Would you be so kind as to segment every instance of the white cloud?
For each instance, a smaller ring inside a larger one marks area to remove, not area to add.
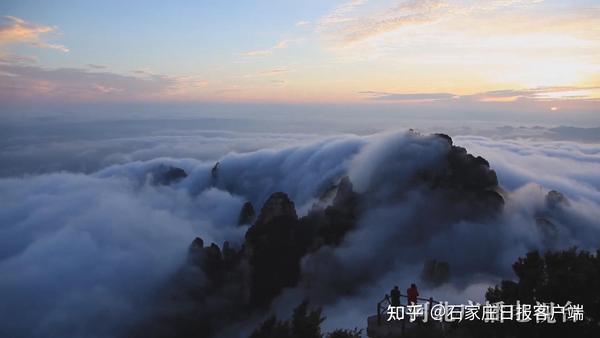
[[[295,25],[297,27],[301,27],[306,26],[310,24],[310,21],[301,20],[301,21],[296,22]]]
[[[283,74],[288,73],[291,71],[289,68],[285,67],[275,67],[270,69],[264,70],[259,72],[260,75],[267,76],[279,75]]]
[[[174,97],[183,98],[198,95],[197,89],[205,86],[209,83],[201,78],[193,76],[172,76],[154,73],[144,70],[133,71],[134,76],[113,73],[95,65],[88,68],[45,68],[30,63],[16,62],[12,59],[7,63],[0,63],[0,78],[3,82],[0,86],[0,97],[8,101],[23,100],[34,97],[40,100],[53,101],[62,100],[66,101],[93,100],[137,100],[145,98]]]
[[[271,47],[267,49],[259,50],[248,51],[241,54],[242,56],[249,57],[256,57],[265,56],[273,54],[274,51],[288,48],[291,43],[293,43],[301,41],[303,39],[283,39],[285,40],[281,40]]]
[[[0,25],[0,46],[4,45],[22,43],[28,44],[35,47],[42,48],[46,48],[59,50],[63,52],[69,52],[68,48],[62,45],[49,43],[43,40],[40,36],[50,33],[56,32],[56,27],[38,25],[13,16],[3,16]]]
[[[484,11],[488,11],[503,7],[515,6],[540,3],[540,0],[514,0],[503,1],[491,0],[472,2],[456,2],[445,0],[416,0],[394,1],[379,6],[375,4],[367,6],[367,0],[355,0],[343,4],[335,9],[320,20],[320,30],[339,44],[344,45],[352,44],[366,40],[376,36],[410,26],[429,24],[458,15],[467,15]]]

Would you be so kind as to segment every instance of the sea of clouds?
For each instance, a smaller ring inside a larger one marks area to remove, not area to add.
[[[19,159],[5,167],[0,183],[0,300],[0,336],[33,337],[111,337],[131,329],[148,308],[154,291],[162,286],[183,263],[189,244],[197,236],[220,245],[226,240],[240,246],[247,227],[236,225],[242,204],[250,200],[258,210],[272,192],[285,191],[295,203],[300,215],[305,214],[321,192],[342,175],[349,175],[358,191],[376,186],[383,192],[387,184],[400,184],[415,170],[437,160],[439,144],[402,131],[365,135],[258,132],[252,131],[201,131],[179,135],[142,135],[82,141],[58,139],[20,145],[15,138],[4,142],[0,154],[4,160]],[[424,259],[435,258],[450,262],[452,281],[436,288],[423,286],[420,294],[450,301],[482,300],[487,287],[511,276],[511,263],[531,249],[555,249],[573,246],[595,250],[600,244],[600,144],[525,138],[500,139],[474,135],[453,137],[455,144],[466,147],[469,152],[486,158],[497,173],[507,203],[501,216],[484,224],[461,222],[423,228],[423,224],[437,224],[445,212],[420,191],[409,192],[403,199],[382,203],[362,216],[357,229],[337,248],[326,247],[303,259],[303,279],[297,288],[286,290],[272,305],[277,313],[288,313],[306,295],[325,307],[326,329],[357,326],[357,319],[373,314],[376,302],[395,284],[404,288],[418,279]],[[190,175],[173,185],[152,185],[152,173],[165,164],[182,168]],[[562,191],[571,204],[557,212],[548,210],[544,200],[548,190]],[[550,241],[541,234],[534,219],[540,215],[553,219],[559,236]],[[219,161],[219,184],[212,184],[211,168]],[[339,291],[340,282],[355,286]],[[416,232],[422,234],[417,238],[409,235]]]

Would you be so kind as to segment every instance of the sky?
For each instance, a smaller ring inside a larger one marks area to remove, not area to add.
[[[551,114],[587,113],[587,120],[593,120],[600,112],[600,1],[580,0],[452,0],[254,1],[106,1],[96,2],[59,0],[53,1],[5,0],[0,3],[0,99],[6,104],[78,104],[128,102],[327,104],[339,104],[440,109],[447,107],[457,110],[466,108],[533,111]]]

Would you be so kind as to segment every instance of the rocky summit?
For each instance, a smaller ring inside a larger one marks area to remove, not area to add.
[[[245,235],[245,242],[233,249],[228,242],[220,247],[213,243],[207,247],[200,237],[193,240],[189,250],[187,263],[165,289],[165,294],[161,301],[171,304],[166,308],[178,310],[161,312],[157,315],[159,319],[148,326],[153,331],[141,330],[151,336],[188,336],[195,332],[202,332],[208,337],[228,323],[246,319],[266,311],[273,300],[286,288],[295,286],[303,279],[301,263],[304,257],[326,247],[334,248],[342,244],[347,234],[356,228],[362,215],[377,206],[373,204],[373,191],[356,192],[349,176],[341,176],[325,189],[320,198],[305,216],[298,217],[294,203],[285,192],[274,192],[266,200],[255,218],[253,203],[245,202],[239,213],[239,224],[251,224]],[[411,188],[420,191],[429,191],[433,202],[446,207],[449,212],[431,219],[444,219],[453,220],[494,218],[505,202],[499,192],[497,177],[485,159],[469,154],[464,148],[455,146],[449,136],[441,134],[433,137],[431,142],[441,139],[448,145],[439,162],[417,172],[411,180]],[[435,285],[443,284],[449,277],[449,263],[432,260],[424,266],[423,275],[428,282]],[[175,167],[165,171],[160,182],[168,182],[177,177],[184,176]],[[388,196],[401,196],[406,188],[398,186],[398,191]],[[383,202],[402,205],[403,198]],[[552,194],[550,203],[561,200],[556,194]]]

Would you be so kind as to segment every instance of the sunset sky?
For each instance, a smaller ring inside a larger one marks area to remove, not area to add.
[[[535,106],[548,112],[575,109],[600,112],[600,0],[491,0],[325,1],[321,0],[277,1],[54,1],[4,0],[0,5],[0,99],[16,103],[71,102],[234,102],[424,104],[506,104]]]

